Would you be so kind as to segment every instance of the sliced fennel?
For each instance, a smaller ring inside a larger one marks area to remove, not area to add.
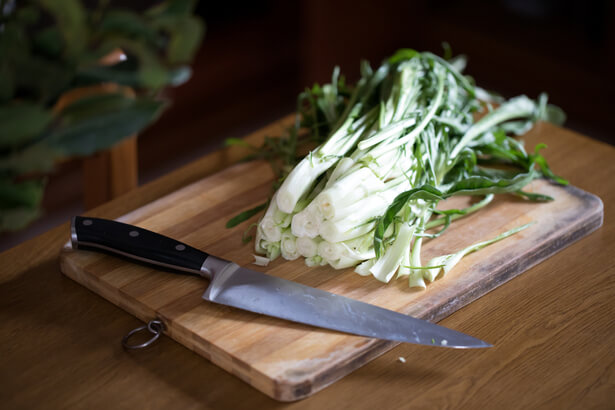
[[[270,261],[269,258],[258,255],[253,255],[255,260],[254,261],[253,263],[256,265],[261,266],[267,266]]]
[[[511,193],[529,200],[549,200],[547,196],[523,192],[522,188],[536,178],[545,177],[564,185],[566,181],[554,175],[539,152],[541,145],[529,154],[514,137],[526,131],[537,121],[563,119],[562,111],[547,104],[545,94],[534,100],[522,95],[508,100],[490,95],[461,73],[466,59],[446,60],[433,54],[403,48],[374,71],[366,62],[361,65],[361,79],[354,85],[347,85],[336,67],[330,84],[314,87],[299,95],[297,123],[286,138],[268,139],[264,158],[277,149],[285,161],[281,184],[273,195],[258,225],[254,248],[256,253],[272,260],[279,256],[289,259],[303,258],[308,266],[328,265],[336,269],[355,267],[355,272],[388,282],[395,277],[406,277],[410,286],[422,287],[451,270],[464,255],[507,237],[528,226],[520,227],[452,254],[440,256],[423,265],[420,253],[425,242],[442,234],[457,219],[488,206],[495,194]],[[464,209],[438,210],[438,202],[457,195],[477,195],[484,198]],[[295,154],[300,134],[316,140],[315,148],[301,159]]]

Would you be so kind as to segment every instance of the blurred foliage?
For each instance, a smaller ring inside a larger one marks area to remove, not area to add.
[[[39,216],[46,177],[58,160],[71,157],[88,155],[104,149],[140,131],[157,119],[168,103],[156,97],[164,87],[180,85],[191,77],[190,63],[204,35],[204,24],[195,14],[196,0],[171,0],[159,2],[146,10],[131,10],[121,6],[127,2],[64,0],[34,0],[28,1],[0,0],[0,232],[20,229]]]

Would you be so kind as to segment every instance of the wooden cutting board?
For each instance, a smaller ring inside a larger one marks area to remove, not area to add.
[[[536,180],[526,189],[555,197],[553,202],[531,203],[510,195],[502,195],[478,213],[456,221],[442,237],[426,241],[423,248],[423,262],[434,256],[450,253],[531,221],[536,223],[515,235],[467,256],[445,277],[435,281],[424,290],[410,289],[403,278],[385,285],[370,277],[362,277],[349,270],[336,271],[328,267],[307,268],[301,260],[289,261],[278,259],[266,267],[253,266],[252,243],[242,244],[242,235],[249,223],[227,230],[225,224],[229,218],[264,201],[270,192],[272,174],[267,163],[251,162],[237,165],[199,181],[124,216],[120,220],[162,233],[220,257],[254,269],[428,320],[437,321],[447,316],[601,226],[603,218],[603,206],[599,198],[576,188],[556,186],[543,180]],[[309,396],[393,347],[394,343],[343,334],[284,321],[209,303],[200,298],[209,283],[202,279],[163,272],[111,256],[85,251],[73,251],[68,243],[61,255],[61,269],[68,276],[144,321],[159,318],[165,323],[167,335],[277,400],[290,401]],[[455,202],[445,202],[444,207],[462,207],[477,199],[455,197]]]

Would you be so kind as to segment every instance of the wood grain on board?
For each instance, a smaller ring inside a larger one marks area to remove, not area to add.
[[[263,202],[270,193],[272,175],[268,165],[259,161],[239,164],[187,186],[123,216],[120,220],[172,237],[217,256],[256,270],[432,321],[440,320],[602,225],[603,209],[601,199],[574,187],[560,187],[543,180],[534,181],[527,189],[555,197],[551,202],[533,203],[508,195],[499,196],[483,210],[455,222],[443,236],[425,242],[421,259],[425,262],[434,256],[450,253],[523,224],[534,222],[531,226],[515,235],[467,256],[446,276],[428,285],[426,291],[408,288],[407,280],[401,279],[384,284],[370,277],[362,277],[349,270],[336,271],[328,267],[308,268],[300,261],[276,260],[267,267],[253,266],[252,244],[242,244],[242,236],[249,222],[232,229],[225,229],[226,221],[238,213]],[[206,280],[163,272],[106,255],[84,251],[75,251],[66,246],[61,255],[61,268],[65,274],[144,321],[160,318],[164,322],[167,335],[273,398],[284,401],[301,399],[316,392],[393,347],[396,343],[343,334],[288,322],[206,302],[200,299],[208,284]],[[475,199],[463,197],[448,201],[442,205],[449,208],[466,206]]]

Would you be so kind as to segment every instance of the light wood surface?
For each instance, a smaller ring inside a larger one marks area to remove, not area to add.
[[[355,274],[352,269],[336,271],[329,267],[308,268],[301,259],[286,261],[280,258],[265,268],[253,266],[253,242],[242,245],[242,233],[257,217],[231,230],[225,228],[225,223],[236,214],[266,201],[274,176],[266,162],[249,162],[235,165],[124,215],[119,220],[166,235],[217,256],[249,268],[424,319],[438,321],[598,228],[603,220],[603,207],[599,198],[573,187],[556,186],[544,180],[535,181],[525,189],[553,196],[553,202],[532,203],[510,196],[500,196],[479,212],[458,221],[441,237],[424,242],[422,256],[425,262],[436,256],[453,253],[474,243],[490,239],[510,229],[532,222],[530,227],[515,235],[467,256],[445,277],[429,285],[427,290],[409,289],[406,279],[393,280],[388,284]],[[283,401],[293,401],[312,395],[397,344],[298,325],[205,302],[200,298],[208,283],[197,278],[171,274],[94,252],[74,250],[68,243],[60,258],[62,272],[145,322],[155,319],[162,320],[169,336],[273,398]],[[477,198],[459,197],[442,202],[442,208],[465,208]]]
[[[289,404],[277,402],[166,336],[153,348],[142,352],[124,352],[119,343],[121,336],[142,322],[59,273],[59,254],[68,234],[68,223],[0,255],[0,341],[4,349],[0,362],[0,397],[5,408],[276,408],[285,407],[315,409],[338,408],[366,409],[391,408],[612,408],[615,394],[615,305],[615,259],[612,254],[615,226],[610,219],[615,199],[615,149],[560,128],[542,123],[525,138],[529,146],[542,141],[550,147],[544,152],[554,169],[578,187],[599,196],[604,202],[605,221],[603,227],[444,319],[440,323],[496,344],[494,348],[480,351],[462,351],[399,345],[310,398]],[[89,215],[116,218],[230,165],[242,155],[236,151],[219,151],[92,211]],[[252,141],[280,132],[279,123],[250,137]]]

